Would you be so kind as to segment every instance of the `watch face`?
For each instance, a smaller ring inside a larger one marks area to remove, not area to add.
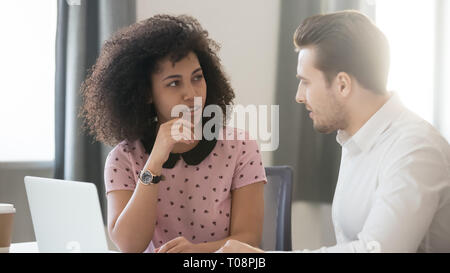
[[[141,177],[142,182],[146,183],[144,184],[149,184],[152,180],[153,176],[152,175],[149,171],[144,171],[146,172],[143,172]]]

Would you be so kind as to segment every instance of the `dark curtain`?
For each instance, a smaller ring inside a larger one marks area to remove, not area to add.
[[[104,195],[103,175],[105,158],[111,148],[97,142],[94,143],[92,137],[81,131],[82,122],[78,116],[81,100],[79,89],[87,74],[88,70],[96,61],[103,41],[109,38],[111,34],[120,28],[134,23],[136,19],[135,11],[136,7],[135,0],[58,0],[58,15],[56,45],[55,105],[55,166],[54,177],[58,179],[91,182],[97,186],[104,218],[106,221],[106,201]]]
[[[326,135],[315,132],[305,107],[295,102],[295,96],[299,80],[295,78],[297,63],[297,54],[294,50],[293,39],[293,34],[302,21],[308,17],[316,14],[348,9],[360,10],[373,19],[375,7],[362,0],[283,0],[281,4],[280,28],[276,93],[276,104],[280,105],[280,121],[286,121],[280,123],[280,146],[274,154],[274,165],[289,165],[293,167],[294,173],[294,180],[293,199],[306,201],[331,203],[333,197],[340,165],[341,149],[337,142],[335,133]]]

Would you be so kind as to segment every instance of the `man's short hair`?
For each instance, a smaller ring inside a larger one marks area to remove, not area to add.
[[[352,76],[365,88],[380,94],[386,92],[386,88],[390,62],[389,44],[385,36],[368,17],[358,11],[348,10],[322,15],[315,15],[308,18],[296,29],[294,36],[294,43],[297,50],[311,46],[317,50],[315,67],[324,73],[329,85],[339,72],[345,72]]]

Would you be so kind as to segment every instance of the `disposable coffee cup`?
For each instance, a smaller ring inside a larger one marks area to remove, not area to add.
[[[14,216],[16,211],[13,204],[8,204],[0,203],[0,253],[9,253],[10,246],[12,238],[13,228]]]

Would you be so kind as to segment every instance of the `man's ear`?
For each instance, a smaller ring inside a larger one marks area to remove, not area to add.
[[[344,72],[339,72],[336,77],[336,78],[338,89],[339,94],[344,97],[348,97],[350,94],[352,90],[352,79],[350,75],[348,73]]]

